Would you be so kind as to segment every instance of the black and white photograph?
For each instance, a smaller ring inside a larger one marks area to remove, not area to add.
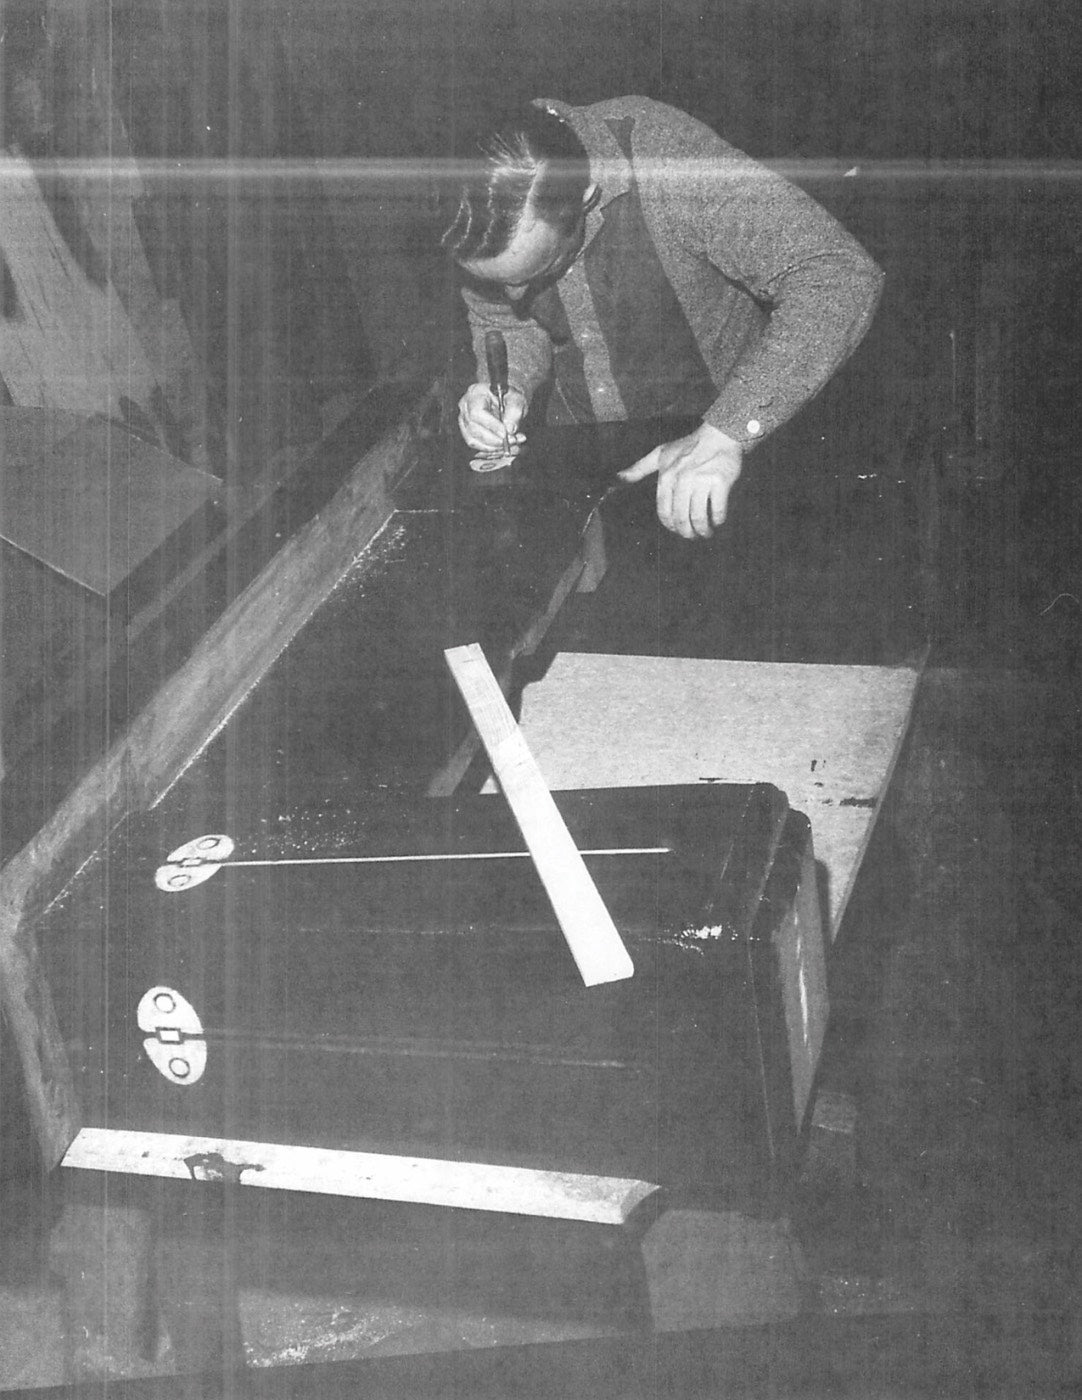
[[[1082,1378],[1082,9],[1071,0],[0,0],[0,1400],[893,1400],[1077,1395]]]

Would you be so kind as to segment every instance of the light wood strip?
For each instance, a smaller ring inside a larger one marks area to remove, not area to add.
[[[82,1128],[63,1158],[63,1167],[288,1190],[618,1225],[625,1223],[635,1208],[660,1188],[655,1184],[637,1180],[480,1163],[410,1157],[301,1146],[99,1128]]]
[[[444,654],[526,843],[583,981],[588,986],[625,979],[633,975],[635,967],[563,820],[479,644],[447,649]]]

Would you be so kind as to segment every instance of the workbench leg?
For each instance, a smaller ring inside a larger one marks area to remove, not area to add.
[[[51,1236],[50,1265],[63,1285],[67,1371],[72,1382],[178,1373],[182,1375],[228,1374],[243,1367],[245,1358],[239,1317],[235,1238],[227,1192],[195,1184],[163,1182],[74,1170],[65,1173],[65,1205]]]
[[[235,1200],[231,1188],[195,1183],[161,1183],[156,1183],[154,1272],[160,1313],[177,1373],[184,1375],[226,1375],[244,1368],[245,1357],[239,1309]]]
[[[683,1331],[727,1326],[761,1324],[797,1316],[801,1309],[803,1264],[801,1254],[787,1220],[758,1220],[735,1212],[675,1209],[665,1210],[646,1232],[642,1244],[654,1331]]]
[[[108,1178],[95,1173],[66,1173],[64,1206],[50,1238],[50,1267],[63,1286],[66,1366],[71,1382],[146,1376],[158,1373],[156,1361],[157,1326],[152,1283],[152,1219],[144,1200],[125,1178]]]

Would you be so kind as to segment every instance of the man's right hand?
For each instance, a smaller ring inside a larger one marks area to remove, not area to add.
[[[526,440],[519,427],[527,408],[525,394],[512,386],[505,392],[503,420],[499,416],[497,399],[487,383],[475,383],[468,388],[459,402],[459,427],[466,444],[473,449],[486,452],[503,450],[507,444],[516,449]]]

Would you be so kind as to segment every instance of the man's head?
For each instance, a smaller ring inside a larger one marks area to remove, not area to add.
[[[478,143],[481,159],[476,173],[463,185],[457,215],[441,241],[459,264],[473,277],[503,285],[515,300],[532,289],[556,281],[578,256],[584,241],[586,215],[596,202],[599,190],[591,181],[588,155],[572,128],[551,110],[531,105]]]

